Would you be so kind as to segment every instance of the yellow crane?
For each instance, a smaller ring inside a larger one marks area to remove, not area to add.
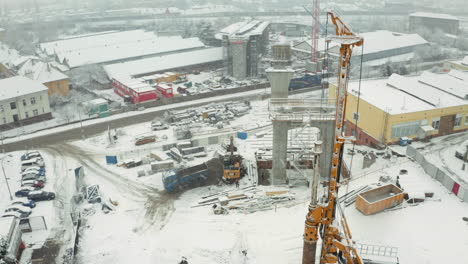
[[[336,216],[337,206],[336,202],[340,180],[340,171],[342,159],[344,143],[353,139],[344,137],[343,130],[345,115],[348,78],[349,68],[352,52],[352,48],[356,46],[362,46],[364,42],[363,38],[354,34],[336,14],[332,12],[327,13],[335,27],[336,36],[327,38],[327,41],[332,41],[340,44],[340,52],[338,78],[338,84],[336,90],[336,114],[334,143],[331,173],[329,179],[328,192],[322,201],[318,202],[315,194],[309,206],[309,211],[306,216],[304,237],[303,258],[303,264],[310,264],[315,263],[317,244],[319,237],[322,239],[322,247],[320,257],[320,264],[344,263],[351,264],[362,264],[363,262],[357,252],[344,214],[338,222]],[[340,232],[339,225],[344,229]]]

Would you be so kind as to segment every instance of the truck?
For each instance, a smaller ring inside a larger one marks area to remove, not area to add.
[[[197,165],[177,170],[171,170],[167,176],[163,176],[163,184],[166,192],[173,193],[187,189],[200,186],[206,183],[209,177],[209,172],[208,167],[206,163],[202,163]]]
[[[321,75],[319,74],[305,74],[304,76],[291,79],[289,86],[289,90],[294,90],[301,89],[309,87],[317,86],[321,84]]]

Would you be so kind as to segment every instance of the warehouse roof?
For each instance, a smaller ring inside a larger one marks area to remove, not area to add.
[[[16,76],[11,78],[1,79],[0,82],[0,100],[4,100],[30,94],[44,91],[48,91],[48,88],[41,83],[37,81],[32,80],[22,76]]]
[[[223,59],[222,51],[222,47],[218,47],[214,48],[208,48],[185,52],[154,57],[138,60],[107,65],[103,67],[110,78],[120,77],[129,78],[137,75],[141,75],[173,69],[191,66],[195,65],[220,61]]]
[[[402,76],[394,73],[389,79],[365,80],[361,82],[360,99],[361,99],[375,106],[392,115],[431,110],[441,108],[464,105],[468,105],[468,100],[464,100],[453,94],[453,90],[450,85],[444,84],[443,79],[448,78],[445,80],[457,79],[449,74],[438,74],[424,73],[419,76]],[[355,96],[358,96],[359,86],[359,81],[349,82],[348,91]],[[438,88],[424,82],[432,82],[437,81]],[[468,82],[466,82],[464,87],[468,87]]]
[[[42,83],[44,83],[61,80],[68,79],[68,76],[62,73],[58,70],[50,63],[39,61],[36,59],[29,59],[23,63],[18,71],[19,75],[25,76],[33,80],[36,80]]]
[[[158,37],[153,33],[140,30],[134,30],[128,31],[102,34],[62,40],[41,44],[41,48],[45,50],[48,54],[55,54],[60,62],[65,62],[68,66],[73,68],[89,64],[110,62],[145,56],[199,48],[201,48],[205,45],[197,38],[183,38],[180,36]]]
[[[429,13],[427,12],[418,12],[410,14],[410,16],[417,17],[421,17],[434,18],[450,20],[459,20],[457,17],[447,14]]]
[[[424,45],[429,43],[418,34],[407,34],[394,32],[383,30],[378,31],[370,32],[363,33],[359,35],[364,38],[364,55],[383,51],[415,46]],[[357,47],[354,52],[354,55],[361,55],[361,48]]]

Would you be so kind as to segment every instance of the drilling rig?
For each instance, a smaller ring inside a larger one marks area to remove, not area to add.
[[[318,201],[316,191],[312,190],[312,196],[308,214],[306,215],[303,252],[303,264],[315,264],[317,245],[320,236],[322,242],[322,246],[320,256],[320,264],[344,263],[349,264],[362,264],[363,262],[358,254],[345,217],[341,214],[341,218],[337,218],[337,196],[340,183],[340,171],[342,162],[344,143],[352,142],[353,138],[345,137],[342,130],[344,124],[349,68],[353,47],[364,45],[364,40],[352,32],[348,26],[333,12],[327,12],[327,13],[335,27],[336,36],[328,37],[326,41],[332,41],[340,44],[340,52],[338,78],[338,84],[336,90],[336,113],[334,145],[333,150],[332,164],[327,191],[320,201]],[[313,186],[317,186],[316,182]]]

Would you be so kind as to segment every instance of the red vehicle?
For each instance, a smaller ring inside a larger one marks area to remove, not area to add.
[[[161,93],[163,97],[168,98],[172,98],[173,96],[173,89],[171,84],[166,84],[162,83],[157,85],[157,90]]]

